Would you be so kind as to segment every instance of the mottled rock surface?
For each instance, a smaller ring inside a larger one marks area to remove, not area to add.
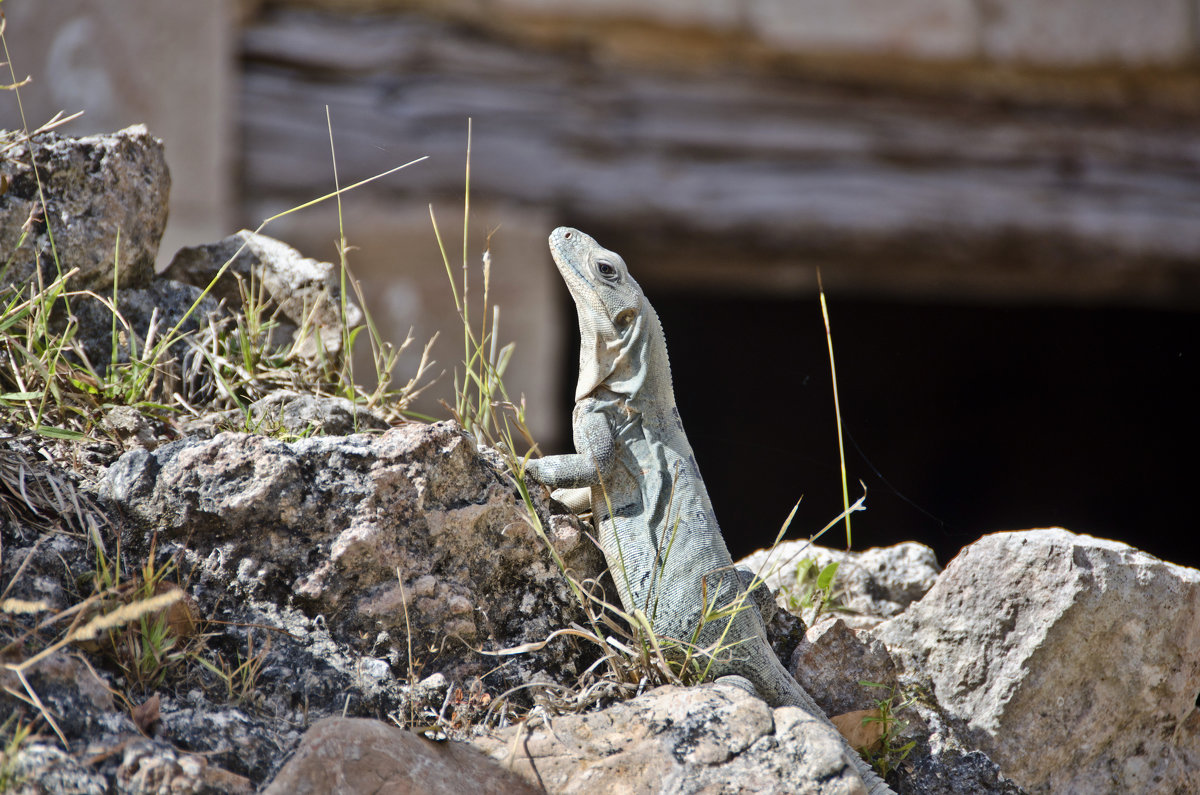
[[[97,565],[96,537],[112,566],[118,550],[130,571],[150,561],[181,586],[204,636],[174,637],[172,652],[184,653],[163,681],[133,679],[128,658],[96,644],[43,659],[24,673],[68,745],[60,751],[44,741],[50,730],[23,746],[14,762],[31,783],[55,791],[152,792],[159,783],[179,792],[236,792],[268,782],[311,723],[341,714],[431,724],[460,737],[490,709],[499,717],[512,709],[494,700],[501,692],[532,680],[569,685],[595,657],[592,647],[561,637],[539,652],[497,657],[480,653],[544,638],[582,617],[546,547],[525,521],[527,511],[504,474],[453,423],[402,426],[381,435],[311,438],[289,443],[254,435],[226,433],[130,450],[101,476],[98,499],[76,490],[62,473],[51,485],[49,464],[11,439],[0,450],[4,473],[23,468],[28,502],[0,490],[1,572],[8,597],[31,605],[28,621],[71,608],[90,593]],[[599,575],[604,564],[573,517],[550,515],[540,495],[534,495],[550,540],[579,577]],[[14,673],[1,671],[0,711],[30,715],[13,694],[24,692]]]
[[[202,795],[221,793],[225,795],[250,795],[256,789],[248,779],[211,765],[204,756],[180,752],[165,745],[146,742],[135,742],[125,746],[117,776],[117,790],[130,795],[156,795],[160,793],[194,793]]]
[[[258,661],[251,685],[240,689],[197,662],[180,685],[136,688],[106,654],[82,647],[28,667],[27,679],[64,735],[65,751],[39,738],[23,745],[14,762],[37,785],[73,791],[241,791],[270,782],[312,723],[345,714],[422,725],[473,742],[495,761],[550,792],[669,791],[859,792],[862,787],[831,730],[792,708],[772,710],[748,693],[724,686],[664,687],[623,702],[604,697],[583,714],[555,712],[566,702],[527,698],[529,721],[504,706],[489,713],[503,689],[542,681],[560,695],[595,658],[595,648],[562,638],[537,651],[497,658],[479,652],[538,641],[580,619],[573,600],[492,451],[481,450],[452,423],[399,426],[382,434],[282,441],[234,432],[132,450],[109,467],[97,491],[123,529],[121,554],[138,560],[177,561],[189,603],[205,623],[206,645],[195,652],[216,667],[236,659]],[[951,563],[928,594],[873,630],[855,630],[839,619],[822,619],[791,654],[800,680],[830,713],[853,714],[876,698],[889,698],[896,720],[889,783],[903,795],[1018,795],[1022,792],[1188,792],[1196,769],[1200,573],[1160,561],[1120,544],[1054,530],[989,535]],[[91,534],[39,530],[29,506],[1,515],[9,597],[69,610],[96,561]],[[865,565],[862,583],[881,611],[895,609],[922,587],[933,560],[917,548],[862,552],[896,562]],[[573,517],[550,515],[535,494],[551,542],[579,577],[598,572],[602,563]],[[335,730],[296,760],[332,753],[345,764],[294,770],[297,782],[378,774],[367,754],[361,767]],[[402,782],[400,757],[393,747],[377,757]],[[28,493],[40,495],[46,473],[29,468]],[[98,538],[113,553],[116,527],[100,523]],[[887,693],[856,688],[860,678],[890,685]],[[6,673],[7,691],[20,693],[25,685]],[[17,709],[17,699],[0,692],[0,705]],[[788,638],[798,623],[773,623]],[[133,695],[128,704],[111,693],[118,688]],[[13,447],[5,466],[24,462]],[[904,756],[894,750],[911,740],[917,744]],[[370,723],[388,737],[400,730]],[[844,559],[848,580],[856,559]]]
[[[663,687],[595,714],[548,717],[542,725],[517,725],[472,742],[528,780],[556,793],[629,792],[694,792],[861,793],[866,791],[834,730],[797,708],[786,707],[773,710],[762,701],[733,686],[707,685],[690,688]]]

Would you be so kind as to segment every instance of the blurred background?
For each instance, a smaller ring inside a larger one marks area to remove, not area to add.
[[[501,338],[518,343],[507,385],[524,397],[545,452],[566,451],[577,348],[573,309],[546,251],[545,236],[559,223],[579,227],[623,255],[662,317],[670,346],[678,402],[734,557],[770,543],[794,503],[803,496],[790,536],[807,536],[841,511],[841,490],[829,364],[817,293],[819,268],[831,310],[849,477],[867,487],[867,512],[854,515],[854,548],[915,539],[934,546],[942,563],[984,532],[1054,525],[1126,541],[1176,562],[1200,566],[1194,506],[1200,426],[1195,417],[1200,298],[1200,0],[289,0],[285,1],[4,0],[9,50],[30,127],[59,111],[86,111],[65,133],[108,132],[141,121],[164,140],[173,178],[170,224],[159,257],[163,267],[180,246],[209,242],[334,189],[327,108],[343,186],[426,154],[430,159],[349,194],[343,208],[352,264],[386,336],[399,343],[411,325],[419,342],[440,330],[437,371],[458,365],[460,332],[429,217],[431,203],[454,258],[460,250],[468,117],[472,120],[470,255],[474,269],[490,236],[493,298],[502,306]],[[266,227],[313,258],[336,261],[337,212],[329,202]],[[448,371],[421,409],[441,417],[453,383]],[[14,95],[0,94],[0,127],[21,126]],[[824,543],[845,544],[839,528]]]

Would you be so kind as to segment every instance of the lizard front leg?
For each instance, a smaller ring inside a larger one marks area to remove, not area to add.
[[[587,404],[583,404],[575,411],[573,419],[573,434],[577,453],[543,457],[528,462],[525,472],[551,489],[572,489],[599,486],[612,470],[616,461],[616,443],[611,426],[603,414],[587,410]]]

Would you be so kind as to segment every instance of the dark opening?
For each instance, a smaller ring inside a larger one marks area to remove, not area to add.
[[[853,514],[854,549],[916,539],[934,548],[943,566],[965,545],[988,532],[1059,525],[1076,532],[1121,540],[1175,563],[1200,566],[1194,499],[1200,433],[1193,385],[1200,335],[1195,314],[1120,308],[1037,307],[1025,308],[898,303],[844,298],[829,296],[852,503],[867,485],[867,511]],[[799,539],[819,529],[842,509],[836,433],[825,336],[817,298],[776,300],[662,292],[650,296],[663,322],[672,362],[677,402],[734,559],[771,542],[795,501],[804,496],[787,537]],[[844,527],[828,531],[821,544],[845,546]],[[576,358],[571,350],[568,383],[573,385]]]

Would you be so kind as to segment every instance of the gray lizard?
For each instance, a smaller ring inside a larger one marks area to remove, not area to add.
[[[719,679],[757,694],[773,706],[796,706],[832,726],[820,708],[789,674],[768,645],[761,613],[754,607],[762,593],[743,594],[754,584],[751,572],[734,568],[676,407],[664,335],[658,317],[621,257],[578,230],[560,227],[548,238],[553,258],[576,304],[581,338],[579,371],[572,422],[576,454],[550,456],[528,462],[527,474],[553,489],[588,489],[599,540],[626,612],[643,611],[657,635],[688,643],[711,654],[711,673]],[[848,744],[845,749],[873,795],[891,792]]]

